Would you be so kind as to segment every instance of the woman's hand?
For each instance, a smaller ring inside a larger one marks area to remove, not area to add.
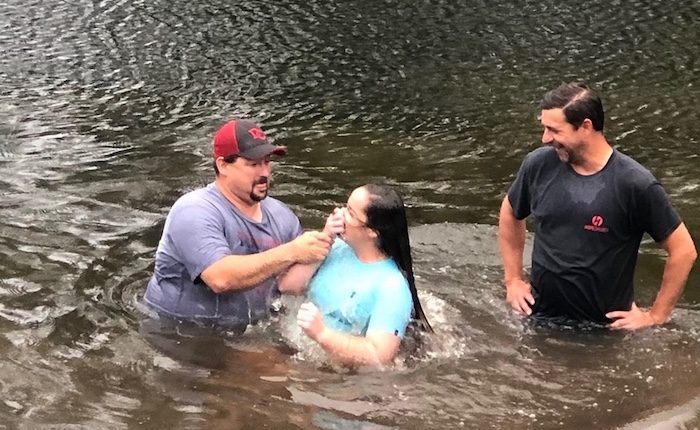
[[[319,310],[312,302],[306,302],[301,305],[297,315],[297,323],[310,338],[318,342],[325,329]]]
[[[344,233],[344,223],[343,208],[335,208],[332,213],[328,216],[323,232],[327,234],[333,238],[338,235]]]

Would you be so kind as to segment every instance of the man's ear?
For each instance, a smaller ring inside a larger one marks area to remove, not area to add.
[[[593,133],[595,132],[591,119],[585,118],[579,128],[583,128],[586,132]]]
[[[227,164],[223,157],[217,157],[215,160],[216,165],[219,172],[222,172],[225,167]]]

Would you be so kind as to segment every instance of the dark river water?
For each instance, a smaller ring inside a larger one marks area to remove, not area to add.
[[[545,91],[564,81],[583,78],[601,91],[608,114],[607,137],[622,151],[642,162],[663,182],[694,237],[700,235],[700,4],[695,0],[582,1],[291,1],[31,1],[5,0],[0,9],[0,428],[345,429],[551,428],[584,429],[698,428],[700,424],[700,275],[694,273],[669,325],[632,334],[535,326],[511,314],[506,308],[495,238],[498,206],[524,154],[540,145],[537,103]],[[154,336],[143,324],[142,298],[167,210],[179,195],[212,180],[210,137],[221,123],[235,115],[257,119],[278,143],[288,145],[291,153],[276,165],[274,195],[291,205],[307,228],[321,227],[325,215],[357,185],[378,179],[397,185],[407,200],[419,289],[436,333],[421,350],[391,369],[350,371],[334,367],[300,335],[293,317],[299,300],[286,300],[288,313],[235,339],[182,331],[177,339]],[[658,288],[665,254],[647,237],[637,269],[637,303],[649,306]]]

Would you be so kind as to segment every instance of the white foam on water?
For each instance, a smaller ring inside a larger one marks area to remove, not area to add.
[[[301,305],[306,299],[305,297],[283,296],[283,301],[286,311],[280,318],[279,322],[280,332],[284,340],[298,352],[292,358],[299,361],[305,361],[317,364],[329,364],[328,356],[322,348],[314,341],[304,334],[302,330],[297,323],[297,313]]]
[[[675,407],[671,409],[654,414],[648,417],[628,424],[618,429],[621,430],[665,430],[676,429],[697,428],[697,422],[694,427],[689,427],[685,425],[700,415],[700,396],[684,404]]]

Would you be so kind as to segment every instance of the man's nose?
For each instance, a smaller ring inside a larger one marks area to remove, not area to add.
[[[552,140],[551,134],[550,134],[548,130],[545,129],[543,132],[541,140],[543,144],[547,144],[551,142]]]

